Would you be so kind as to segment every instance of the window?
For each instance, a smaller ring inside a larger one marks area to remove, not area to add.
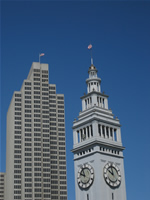
[[[34,69],[34,72],[40,72],[40,69]]]
[[[38,82],[34,82],[34,85],[40,85],[40,83]]]
[[[31,99],[31,96],[25,96],[25,99]]]
[[[31,137],[31,133],[25,133],[25,136],[30,137]]]
[[[48,95],[48,93],[46,92],[42,92],[42,95]]]
[[[31,132],[31,129],[26,129],[25,127],[25,132]]]
[[[64,106],[60,106],[58,105],[59,110],[60,109],[64,109]]]
[[[25,161],[32,161],[32,158],[25,158]]]
[[[44,73],[47,74],[48,74],[48,70],[42,70],[43,75]]]
[[[27,104],[31,104],[31,101],[29,100],[25,100],[26,105]]]
[[[32,175],[32,173],[25,173],[26,178],[27,177],[31,177]]]
[[[34,122],[40,122],[42,120],[38,119],[34,119]]]
[[[34,161],[41,161],[41,158],[36,157],[35,156]]]
[[[42,88],[42,91],[48,91],[48,88]]]
[[[25,85],[31,85],[31,82],[25,82]]]
[[[15,98],[15,101],[21,101],[21,99]]]
[[[21,185],[14,185],[14,189],[21,189]]]
[[[25,87],[25,90],[31,90],[31,87]]]
[[[58,113],[64,113],[64,110],[58,110]]]
[[[63,118],[64,118],[64,115],[58,115],[58,117]]]
[[[49,102],[47,101],[42,101],[42,104],[49,104]]]
[[[35,115],[33,116],[38,118],[39,117],[40,119],[40,114],[33,114]]]
[[[34,186],[37,187],[41,187],[41,183],[35,183]]]
[[[49,96],[50,99],[56,99],[56,96]]]
[[[25,94],[27,94],[31,95],[31,91],[25,91]]]
[[[21,112],[15,112],[15,115],[21,115]]]
[[[31,148],[25,148],[25,151],[31,151]]]
[[[21,103],[15,103],[15,106],[21,106]]]
[[[49,91],[49,94],[56,94],[56,92],[54,91]]]
[[[40,96],[40,91],[34,91],[34,94],[39,94]]]
[[[57,99],[63,100],[64,98],[65,97],[58,96]]]
[[[30,183],[26,184],[25,183],[25,187],[32,187],[32,184],[28,184]]]
[[[34,163],[34,166],[41,166],[41,163]]]
[[[15,124],[21,124],[21,121],[15,121]]]
[[[34,99],[40,99],[40,96],[34,96]]]
[[[35,74],[35,73],[32,75],[36,76],[40,76],[40,74]]]
[[[36,100],[34,100],[35,105],[36,104],[40,104],[40,101]]]
[[[15,97],[21,97],[21,94],[15,94]]]
[[[32,194],[27,194],[29,193],[25,194],[25,198],[32,198]]]
[[[31,127],[31,124],[25,124],[25,127]]]
[[[65,137],[59,137],[60,142],[61,141],[65,141]]]
[[[56,103],[56,100],[51,100],[48,102],[52,103]]]
[[[64,127],[64,124],[58,124],[59,127]]]
[[[40,78],[34,78],[34,81],[40,81]]]
[[[48,84],[42,83],[42,86],[47,87],[48,87]]]
[[[56,108],[56,105],[54,104],[50,104],[50,107],[55,108]]]
[[[64,102],[62,101],[58,101],[58,104],[64,104]]]
[[[35,124],[34,122],[34,127],[40,127],[42,125],[40,124]]]

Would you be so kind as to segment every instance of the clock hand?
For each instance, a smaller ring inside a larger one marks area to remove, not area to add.
[[[85,174],[83,170],[82,170],[80,174],[80,175],[85,177]]]
[[[113,168],[114,167],[111,167],[112,175],[114,175]]]
[[[112,171],[112,167],[110,172],[109,168],[108,170],[111,174],[113,176],[114,175]]]

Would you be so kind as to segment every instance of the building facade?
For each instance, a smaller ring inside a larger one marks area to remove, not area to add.
[[[82,111],[79,113],[78,120],[74,120],[73,127],[73,143],[74,143],[72,152],[74,153],[75,180],[76,200],[94,200],[98,199],[109,200],[126,200],[125,176],[124,171],[124,167],[123,152],[124,148],[122,144],[121,137],[121,127],[118,117],[114,118],[114,116],[111,109],[108,108],[108,96],[101,92],[101,79],[97,75],[97,71],[96,67],[92,64],[89,69],[89,77],[86,81],[87,87],[87,94],[81,97],[82,103]]]
[[[6,173],[0,172],[0,200],[4,200],[4,192],[5,178],[5,174]]]
[[[24,200],[67,200],[67,190],[66,169],[65,126],[64,103],[64,94],[56,94],[56,85],[49,84],[49,79],[48,64],[42,64],[33,62],[30,71],[26,80],[24,80],[20,91],[15,91],[10,104],[7,115],[7,136],[6,159],[6,169],[5,200],[19,199]]]

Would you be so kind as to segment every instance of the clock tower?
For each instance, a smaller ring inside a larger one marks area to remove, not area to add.
[[[112,111],[108,106],[108,95],[101,92],[101,79],[97,75],[97,71],[96,67],[92,63],[88,71],[89,77],[86,81],[87,87],[87,94],[81,97],[82,103],[82,111],[79,112],[78,120],[75,119],[73,123],[73,148],[72,152],[74,153],[75,181],[76,200],[126,200],[125,176],[124,171],[123,151],[124,149],[121,138],[121,127],[118,117],[114,118]]]

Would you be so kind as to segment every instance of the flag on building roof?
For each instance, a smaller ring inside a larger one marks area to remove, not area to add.
[[[92,44],[88,45],[88,49],[92,49],[92,45],[90,45]]]
[[[46,54],[42,53],[41,52],[40,57],[45,55]]]

